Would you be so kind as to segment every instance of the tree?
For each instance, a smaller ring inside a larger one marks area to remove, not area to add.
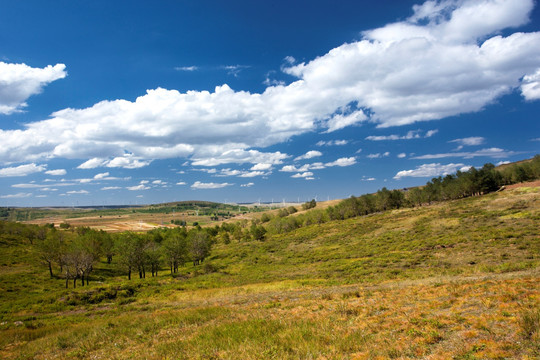
[[[178,272],[178,267],[183,266],[188,257],[188,251],[186,235],[186,231],[172,231],[167,234],[165,239],[162,244],[164,256],[170,268],[172,274]]]
[[[128,279],[131,280],[131,274],[133,270],[137,267],[137,253],[136,234],[131,232],[127,232],[118,237],[116,244],[116,252],[120,255],[119,262],[122,267],[128,272]]]
[[[308,210],[316,207],[317,204],[315,199],[312,199],[312,200],[303,204],[302,207],[303,210]]]
[[[251,235],[254,240],[263,241],[265,240],[265,235],[267,231],[262,225],[260,225],[252,224],[251,228],[250,229]]]
[[[188,240],[189,254],[194,265],[200,265],[204,260],[210,253],[212,242],[210,236],[204,231],[191,230],[188,235]]]
[[[37,245],[37,249],[40,257],[48,266],[49,273],[51,278],[54,278],[52,266],[53,262],[57,262],[60,267],[62,272],[64,249],[65,251],[65,245],[63,240],[63,236],[56,231],[52,231],[47,234],[44,240],[40,241]]]

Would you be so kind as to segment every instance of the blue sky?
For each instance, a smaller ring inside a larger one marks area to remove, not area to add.
[[[94,1],[28,1],[0,1],[0,206],[13,206],[145,204],[196,199],[222,202],[289,201],[325,200],[372,192],[383,187],[400,188],[422,184],[434,177],[490,162],[495,164],[529,158],[540,152],[540,10],[532,0],[348,1]]]

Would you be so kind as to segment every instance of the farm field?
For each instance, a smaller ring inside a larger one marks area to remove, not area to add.
[[[202,265],[185,264],[173,277],[165,266],[158,276],[129,280],[114,258],[110,265],[103,258],[96,266],[89,285],[66,289],[62,278],[50,278],[46,266],[38,260],[30,244],[8,237],[2,238],[0,265],[0,358],[7,359],[262,359],[538,359],[540,352],[540,186],[530,183],[491,194],[415,208],[399,209],[348,219],[307,226],[288,233],[271,235],[263,241],[218,241]]]

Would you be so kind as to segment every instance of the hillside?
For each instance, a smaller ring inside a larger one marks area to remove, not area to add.
[[[115,257],[110,265],[103,258],[97,263],[89,286],[65,289],[62,277],[49,278],[47,269],[29,243],[21,235],[2,236],[0,276],[0,357],[4,359],[48,358],[117,359],[137,358],[160,359],[261,359],[359,359],[392,358],[473,359],[536,358],[540,356],[540,245],[540,187],[520,187],[506,191],[415,208],[393,210],[361,217],[307,226],[288,233],[267,236],[265,241],[218,241],[203,265],[187,264],[171,277],[164,266],[158,277],[127,280]]]

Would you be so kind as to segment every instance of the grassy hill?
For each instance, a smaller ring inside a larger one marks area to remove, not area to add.
[[[264,241],[244,241],[218,242],[202,266],[185,265],[173,278],[164,267],[158,277],[128,280],[116,262],[109,264],[103,259],[96,266],[89,286],[65,289],[63,278],[49,278],[47,267],[40,262],[32,246],[20,235],[3,236],[0,240],[0,359],[43,359],[60,358],[105,359],[358,359],[417,359],[537,359],[540,354],[540,187],[521,187],[515,189],[427,206],[388,211],[350,219],[306,226],[284,234],[268,235]]]

